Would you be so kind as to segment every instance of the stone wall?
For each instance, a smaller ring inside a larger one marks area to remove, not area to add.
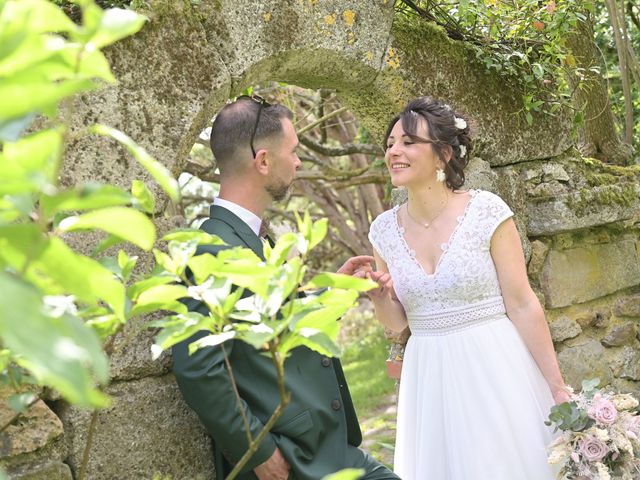
[[[578,386],[581,379],[596,375],[622,389],[638,391],[640,383],[640,344],[637,331],[640,318],[639,168],[614,168],[578,156],[572,149],[568,119],[536,117],[532,126],[511,113],[520,109],[518,89],[485,72],[469,50],[434,27],[418,21],[393,21],[393,0],[265,0],[204,0],[197,2],[155,0],[147,13],[150,20],[141,32],[106,51],[120,84],[76,98],[77,120],[74,129],[95,122],[107,123],[126,132],[178,175],[199,132],[226,100],[252,85],[278,80],[310,88],[331,88],[373,134],[380,137],[390,116],[412,97],[425,93],[439,97],[472,117],[477,147],[469,169],[469,186],[497,191],[513,207],[526,251],[531,282],[546,309],[563,370],[569,382]],[[210,441],[195,416],[183,403],[170,372],[170,360],[166,355],[154,363],[150,358],[151,335],[137,324],[127,326],[127,341],[117,341],[112,365],[111,406],[97,414],[93,445],[87,461],[87,479],[152,478],[156,474],[177,479],[213,478]],[[65,404],[53,394],[46,395],[0,437],[0,461],[15,479],[71,479],[78,476],[91,414]],[[63,182],[68,185],[87,180],[113,182],[128,188],[133,178],[140,178],[159,191],[121,148],[107,140],[92,138],[71,144],[65,162]],[[157,220],[160,231],[175,225],[170,211]],[[4,401],[0,418],[12,418]]]

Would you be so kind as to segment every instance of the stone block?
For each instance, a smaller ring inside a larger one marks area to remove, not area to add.
[[[123,333],[117,336],[113,344],[113,352],[110,357],[110,374],[112,381],[128,380],[153,376],[163,376],[171,371],[171,359],[169,353],[165,351],[158,359],[152,360],[151,349],[157,330],[145,328],[145,324],[152,319],[152,315],[136,318],[128,322],[123,330]],[[159,319],[164,315],[156,314]]]
[[[631,343],[634,341],[637,332],[636,327],[632,322],[626,322],[622,324],[614,326],[602,340],[602,344],[607,347],[616,347],[626,345]]]
[[[549,325],[552,338],[554,342],[561,342],[568,339],[576,337],[582,333],[582,329],[577,322],[565,316],[563,316],[553,322]]]
[[[636,344],[635,348],[631,346],[625,346],[611,362],[612,371],[615,376],[620,378],[637,381],[640,381],[640,351]]]
[[[585,313],[575,318],[577,322],[583,329],[589,327],[601,328],[605,328],[609,325],[611,318],[611,313],[603,309],[591,312]]]
[[[640,318],[640,294],[636,294],[619,298],[615,305],[614,311],[618,316],[629,317],[636,317]]]
[[[578,192],[574,191],[563,194],[559,192],[553,195],[545,194],[528,202],[528,231],[531,236],[545,236],[602,225],[631,218],[640,209],[640,185],[621,181],[608,185],[603,185],[582,189]]]
[[[545,296],[545,303],[548,308],[556,308],[584,302],[608,295],[622,289],[640,284],[640,268],[634,243],[628,239],[610,243],[611,244],[590,245],[564,250],[551,250],[547,256],[541,277],[541,286]]]
[[[604,356],[605,348],[597,340],[591,340],[583,344],[565,348],[558,354],[558,359],[562,373],[566,383],[570,385],[575,389],[579,389],[583,380],[598,377],[601,381],[601,385],[608,385],[612,379],[611,369]]]
[[[26,468],[15,470],[10,470],[8,473],[9,480],[73,480],[71,470],[67,464],[60,462],[56,463],[51,463],[41,466],[37,466],[33,468]]]
[[[4,424],[14,418],[16,419],[0,434],[0,467],[6,470],[10,478],[23,478],[22,475],[35,475],[39,470],[48,471],[60,470],[59,466],[67,455],[63,426],[60,420],[43,401],[39,400],[17,418],[15,412],[10,409],[6,401],[6,395],[2,394],[5,398],[0,404],[0,424]],[[54,476],[48,478],[59,478]],[[67,477],[58,477],[62,479]]]
[[[44,455],[49,462],[53,459],[62,460],[66,454],[62,440],[64,432],[62,422],[42,400],[38,401],[18,417],[14,416],[16,412],[9,408],[6,395],[0,404],[0,419],[2,426],[13,418],[16,419],[0,435],[0,466],[4,466],[10,469],[28,463],[38,463]]]
[[[172,375],[125,382],[119,382],[106,388],[113,401],[112,405],[98,413],[86,478],[93,480],[109,480],[119,478],[151,478],[156,474],[177,479],[215,479],[211,441],[199,420],[184,402]],[[60,417],[64,425],[70,448],[68,462],[76,475],[82,458],[91,413],[68,405],[60,405]]]

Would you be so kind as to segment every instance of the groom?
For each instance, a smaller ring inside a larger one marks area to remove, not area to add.
[[[320,480],[323,476],[345,468],[363,468],[367,480],[398,480],[397,476],[357,447],[362,439],[356,415],[339,359],[325,357],[305,347],[294,350],[285,364],[286,389],[291,393],[291,401],[242,471],[238,479],[281,480]],[[263,241],[260,237],[261,217],[271,203],[285,198],[301,163],[296,153],[298,142],[290,111],[281,105],[271,105],[258,97],[240,97],[220,110],[212,126],[211,145],[220,173],[220,191],[210,210],[210,218],[200,227],[205,231],[219,236],[230,246],[249,247],[263,259]],[[245,424],[227,368],[222,348],[228,357],[249,429],[255,438],[280,401],[276,372],[271,360],[244,342],[232,340],[216,347],[206,347],[188,355],[188,344],[208,334],[201,332],[173,348],[174,372],[183,397],[198,415],[214,440],[217,479],[222,480],[248,448]],[[337,272],[350,275],[369,268],[372,257],[353,257]],[[190,307],[205,314],[206,307],[201,303]],[[199,253],[220,251],[213,247],[202,247]]]

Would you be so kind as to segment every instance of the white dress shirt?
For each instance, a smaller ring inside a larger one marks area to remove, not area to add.
[[[233,213],[248,225],[257,236],[259,236],[260,228],[262,222],[261,218],[254,214],[254,213],[235,203],[215,196],[213,203],[215,205],[225,208]]]

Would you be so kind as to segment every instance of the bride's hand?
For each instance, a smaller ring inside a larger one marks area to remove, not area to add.
[[[366,292],[372,301],[382,300],[388,297],[394,301],[396,296],[393,287],[391,276],[388,272],[372,271],[367,273],[367,277],[377,283],[378,287]]]
[[[552,392],[554,400],[556,405],[558,405],[565,402],[570,402],[572,399],[570,392],[565,388],[561,388]]]

